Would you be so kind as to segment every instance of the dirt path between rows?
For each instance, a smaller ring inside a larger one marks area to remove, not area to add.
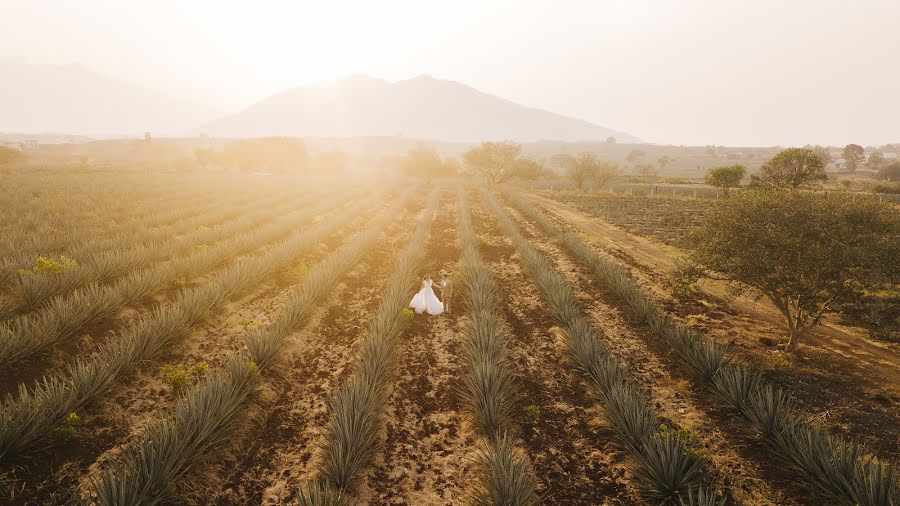
[[[861,440],[881,458],[900,459],[900,424],[896,413],[900,402],[900,357],[896,345],[858,336],[860,329],[852,329],[849,335],[832,325],[817,329],[814,336],[793,355],[774,347],[772,338],[781,334],[781,324],[771,314],[734,306],[725,299],[701,292],[689,300],[681,301],[672,298],[664,284],[665,265],[671,265],[670,253],[683,254],[671,247],[629,234],[601,220],[587,217],[567,206],[546,198],[528,195],[529,199],[550,211],[550,215],[562,226],[582,232],[601,254],[622,266],[655,301],[678,321],[719,340],[733,345],[740,360],[747,361],[764,371],[770,381],[790,391],[810,420],[823,423],[834,431]],[[857,344],[860,348],[852,355],[840,350]],[[842,346],[835,349],[830,343],[839,338]],[[764,302],[753,302],[757,307],[764,307]]]
[[[588,217],[566,204],[534,194],[526,194],[527,198],[547,209],[565,221],[574,225],[593,240],[600,242],[606,248],[620,250],[643,268],[657,275],[672,271],[676,261],[687,256],[686,252],[676,247],[659,243],[646,238],[631,234],[599,218]],[[805,346],[826,349],[845,358],[852,358],[861,363],[861,367],[872,368],[886,375],[884,379],[900,388],[900,347],[890,343],[874,340],[867,336],[864,329],[842,326],[834,322],[827,321],[812,331],[806,338]],[[727,300],[738,311],[765,322],[775,329],[781,329],[782,317],[776,308],[763,299],[756,300],[748,296],[729,297],[726,284],[711,280],[704,280],[700,285],[702,290],[719,299]],[[773,337],[784,333],[776,330]]]
[[[270,371],[248,410],[247,420],[227,450],[216,455],[216,460],[208,471],[194,481],[205,485],[194,491],[185,486],[180,497],[193,499],[189,503],[234,505],[255,504],[279,504],[294,496],[298,488],[315,476],[318,451],[317,444],[330,415],[328,399],[352,370],[358,338],[365,334],[369,320],[376,309],[392,266],[393,255],[405,241],[412,218],[405,216],[387,229],[385,235],[357,266],[341,280],[329,298],[305,329],[291,336],[281,358]]]
[[[278,310],[291,291],[292,280],[285,270],[276,274],[237,299],[227,302],[194,328],[187,336],[170,346],[162,356],[141,366],[110,394],[87,410],[80,412],[79,434],[72,442],[58,446],[42,463],[40,472],[30,472],[16,499],[19,503],[72,502],[88,493],[92,478],[106,462],[119,456],[123,444],[135,440],[160,413],[173,406],[179,393],[163,381],[163,365],[184,366],[206,365],[211,369],[217,368],[228,354],[243,343],[243,337],[249,327],[266,324],[277,315]],[[345,235],[358,227],[358,223],[322,242],[316,250],[297,260],[294,265],[308,265],[316,262],[342,242]]]
[[[642,504],[639,492],[629,478],[625,461],[612,444],[608,429],[595,402],[589,397],[579,378],[573,373],[554,321],[546,310],[538,291],[511,242],[501,231],[479,196],[473,203],[473,223],[478,234],[487,242],[481,250],[496,276],[501,294],[502,313],[512,332],[507,344],[511,351],[513,371],[520,386],[521,396],[514,409],[517,425],[522,427],[521,444],[531,459],[535,475],[538,479],[538,492],[551,504],[582,505],[609,505]],[[536,420],[526,415],[528,405],[537,408]]]
[[[374,465],[357,497],[358,502],[373,505],[439,505],[464,504],[474,453],[474,433],[464,418],[460,407],[457,387],[464,357],[462,350],[464,335],[462,312],[457,306],[452,313],[436,316],[416,315],[405,335],[409,337],[401,346],[398,354],[399,370],[386,418],[385,445],[376,455]],[[460,257],[456,192],[444,190],[426,247],[424,271],[437,282],[442,274],[455,275]]]
[[[699,396],[686,380],[673,372],[678,366],[659,356],[647,344],[647,329],[619,310],[603,291],[603,287],[586,270],[563,251],[561,245],[511,207],[506,207],[525,234],[575,290],[595,329],[599,330],[613,357],[627,368],[629,378],[637,383],[661,418],[671,425],[689,430],[693,438],[693,445],[708,458],[708,466],[712,472],[711,481],[715,488],[728,493],[735,503],[750,506],[786,505],[797,504],[796,498],[787,493],[788,477],[781,475],[771,484],[762,469],[764,465],[746,455],[759,450],[731,437],[730,422],[718,416],[712,416],[694,400]]]

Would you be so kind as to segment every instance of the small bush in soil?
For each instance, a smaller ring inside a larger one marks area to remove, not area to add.
[[[535,405],[527,405],[524,410],[525,421],[526,425],[531,426],[536,426],[540,419],[540,412],[539,408]]]
[[[57,430],[57,435],[60,440],[65,443],[77,437],[78,433],[77,427],[80,422],[80,417],[74,412],[70,412],[65,418]]]

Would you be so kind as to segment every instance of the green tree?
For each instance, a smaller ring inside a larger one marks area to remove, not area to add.
[[[672,161],[670,157],[666,155],[662,155],[664,156],[659,157],[657,161],[658,164],[660,168],[660,170],[664,170],[666,165]]]
[[[535,180],[545,176],[545,169],[543,164],[529,158],[520,158],[515,169],[515,177],[530,180]]]
[[[4,146],[0,146],[0,165],[10,164],[16,162],[20,161],[24,159],[24,154],[20,151],[16,149],[11,148]]]
[[[889,164],[883,166],[877,171],[876,178],[883,180],[895,182],[900,180],[900,161],[896,161]]]
[[[843,150],[842,155],[846,162],[846,166],[849,172],[853,173],[857,170],[860,161],[864,153],[864,149],[862,146],[855,144],[847,144]]]
[[[872,152],[869,156],[867,163],[868,168],[877,170],[885,161],[884,154],[880,151],[877,150]]]
[[[521,145],[507,141],[502,143],[492,142],[484,142],[466,152],[463,158],[468,168],[480,175],[490,184],[497,184],[505,182],[515,176],[517,171],[520,167]]]
[[[708,276],[727,280],[740,287],[756,290],[773,303],[784,317],[789,338],[788,349],[794,351],[804,334],[817,324],[829,308],[853,298],[860,291],[897,278],[900,265],[895,260],[900,257],[900,224],[895,211],[879,203],[862,199],[855,200],[848,194],[831,194],[826,197],[798,190],[776,191],[766,189],[756,192],[745,192],[718,202],[694,236],[694,261],[706,271]]]
[[[631,163],[643,158],[647,154],[643,150],[635,149],[630,151],[626,157],[626,160]]]
[[[830,151],[827,147],[816,145],[811,148],[822,161],[826,168],[833,160]]]
[[[446,164],[440,157],[435,149],[422,144],[418,144],[408,152],[399,162],[399,169],[402,174],[414,177],[423,177],[430,185],[432,178],[452,175],[456,174],[451,165]]]
[[[824,163],[813,150],[805,148],[789,148],[781,151],[768,161],[762,165],[759,176],[753,180],[765,186],[780,188],[797,188],[809,185],[819,181],[825,181],[828,177],[824,169]]]
[[[731,188],[738,187],[746,172],[746,167],[737,163],[736,165],[725,166],[714,168],[709,170],[705,178],[705,182],[709,185],[722,188],[724,195],[728,196]]]

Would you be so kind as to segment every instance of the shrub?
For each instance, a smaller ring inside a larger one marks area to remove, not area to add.
[[[64,444],[77,437],[78,433],[77,427],[80,422],[80,417],[74,412],[70,412],[64,419],[56,431],[58,437]]]
[[[540,417],[540,412],[539,408],[535,405],[529,405],[524,408],[525,421],[526,425],[531,426],[535,426],[539,423]]]

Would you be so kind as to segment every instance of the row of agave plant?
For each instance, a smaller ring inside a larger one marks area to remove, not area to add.
[[[306,277],[292,292],[272,324],[252,330],[245,338],[246,350],[237,351],[226,359],[223,367],[214,374],[207,376],[187,391],[177,402],[172,412],[152,423],[138,441],[125,447],[120,456],[93,481],[91,500],[101,505],[124,505],[157,504],[168,499],[181,476],[209,452],[229,438],[240,421],[243,409],[259,379],[278,358],[289,336],[307,324],[317,307],[321,305],[343,275],[359,262],[381,236],[383,229],[396,219],[412,192],[407,193],[307,273]]]
[[[49,373],[30,389],[21,384],[17,396],[8,395],[0,408],[0,464],[31,451],[52,446],[55,432],[70,413],[76,412],[108,392],[138,364],[156,357],[170,344],[187,334],[194,324],[230,299],[246,291],[316,248],[322,240],[348,224],[369,208],[376,197],[358,202],[323,220],[318,225],[292,235],[287,239],[269,248],[262,254],[235,262],[201,285],[180,292],[173,303],[156,307],[111,338],[90,357],[78,357],[61,372]]]
[[[204,213],[166,226],[155,228],[138,242],[125,239],[112,250],[95,250],[86,255],[67,252],[66,257],[75,260],[76,264],[56,272],[42,273],[27,269],[20,270],[19,275],[11,277],[7,285],[8,292],[16,301],[15,305],[2,309],[3,317],[8,317],[35,309],[54,297],[90,283],[107,283],[137,268],[187,252],[194,248],[232,236],[241,230],[237,225],[258,226],[276,216],[274,209],[284,204],[289,198],[282,195],[274,199],[270,198],[254,203],[249,199],[231,204],[208,213]],[[249,223],[237,223],[253,205],[252,209],[261,209],[250,214],[256,219]]]
[[[636,384],[629,380],[625,369],[608,351],[599,332],[592,327],[582,315],[584,311],[571,285],[555,271],[543,256],[521,232],[509,214],[487,190],[483,188],[483,194],[507,236],[511,238],[541,293],[552,315],[562,329],[574,368],[583,377],[591,392],[603,408],[604,416],[610,425],[615,441],[631,458],[635,480],[648,498],[657,502],[704,505],[722,504],[725,500],[703,487],[705,459],[691,448],[689,438],[680,430],[660,430],[663,424]]]
[[[325,203],[292,212],[272,223],[247,232],[240,232],[240,227],[234,230],[238,235],[209,247],[196,249],[189,254],[136,271],[106,286],[94,283],[52,300],[37,312],[24,315],[0,324],[0,361],[3,370],[7,370],[21,360],[33,356],[74,335],[86,325],[97,323],[115,314],[122,308],[135,303],[181,279],[192,278],[210,271],[228,260],[290,235],[299,226],[308,223],[322,213],[337,206],[326,198]],[[235,224],[236,227],[260,224],[254,218],[246,218]]]
[[[517,387],[511,368],[509,353],[505,343],[505,332],[499,310],[498,288],[489,266],[484,263],[478,249],[478,243],[467,205],[465,192],[460,188],[458,198],[460,233],[462,241],[461,274],[462,299],[469,318],[467,326],[465,347],[468,366],[461,383],[463,400],[477,430],[487,441],[478,454],[478,476],[480,484],[475,493],[473,503],[486,506],[493,505],[525,506],[539,503],[534,476],[529,471],[528,457],[517,447],[509,433],[512,411],[517,395]]]
[[[436,187],[429,197],[427,206],[407,244],[398,256],[377,310],[360,345],[358,357],[351,376],[341,385],[329,402],[331,417],[325,429],[321,460],[318,464],[318,476],[308,488],[299,492],[299,503],[305,505],[331,505],[348,503],[348,489],[370,463],[378,444],[378,435],[383,426],[383,418],[389,399],[390,386],[396,373],[395,353],[401,334],[409,324],[407,305],[411,291],[424,258],[426,240],[430,230],[441,189]]]
[[[551,235],[557,237],[568,250],[590,268],[610,291],[623,302],[636,318],[673,349],[675,357],[709,390],[720,404],[751,427],[772,451],[773,455],[804,480],[811,490],[830,503],[848,505],[887,506],[892,504],[897,493],[897,474],[895,466],[863,451],[857,442],[829,433],[826,429],[808,423],[795,408],[788,393],[766,381],[758,369],[736,363],[729,347],[688,327],[680,325],[654,303],[623,268],[602,256],[575,233],[562,230],[543,211],[508,189],[505,193],[515,207]]]
[[[113,203],[107,203],[103,196],[90,192],[92,198],[82,203],[80,209],[71,193],[78,190],[67,189],[52,203],[42,202],[42,206],[29,217],[27,211],[16,208],[15,203],[5,202],[5,206],[11,206],[14,210],[11,228],[3,233],[5,241],[0,246],[0,285],[4,284],[22,268],[39,256],[66,253],[70,258],[85,259],[95,252],[114,249],[124,244],[142,242],[148,233],[184,220],[198,213],[204,213],[217,207],[215,195],[199,194],[196,189],[182,191],[159,202],[159,206],[151,209],[133,203],[148,201],[133,192],[107,191],[115,199]]]

